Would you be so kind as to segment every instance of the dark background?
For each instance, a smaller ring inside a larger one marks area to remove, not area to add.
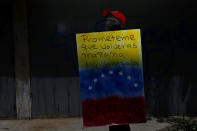
[[[197,26],[195,18],[197,13],[196,2],[193,0],[159,0],[123,0],[119,1],[93,0],[86,0],[82,1],[76,0],[69,1],[65,0],[27,0],[28,18],[28,23],[31,79],[32,99],[32,117],[51,116],[78,116],[81,114],[80,99],[80,94],[76,48],[74,34],[82,32],[90,32],[101,31],[103,20],[102,13],[104,9],[118,10],[124,13],[126,17],[126,29],[141,29],[143,53],[144,76],[145,84],[146,106],[147,113],[158,115],[180,115],[184,114],[193,115],[197,115],[197,82],[196,75],[197,71],[196,67],[197,45]],[[0,1],[0,13],[1,17],[0,24],[0,61],[0,117],[15,116],[15,90],[13,82],[14,78],[14,61],[12,27],[12,0]]]

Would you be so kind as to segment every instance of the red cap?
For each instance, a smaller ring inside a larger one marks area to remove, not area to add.
[[[126,18],[125,18],[124,14],[118,11],[112,11],[108,9],[105,9],[103,13],[104,18],[105,17],[109,14],[113,14],[112,15],[120,20],[121,20],[122,23],[125,27],[126,22]]]

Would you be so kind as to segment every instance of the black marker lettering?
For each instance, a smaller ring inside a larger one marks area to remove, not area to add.
[[[88,40],[88,36],[86,35],[85,35],[80,36],[84,38],[83,39],[84,42]]]

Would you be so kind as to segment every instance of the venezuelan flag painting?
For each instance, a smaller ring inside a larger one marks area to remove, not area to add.
[[[82,103],[82,107],[83,125],[86,127],[94,126],[113,125],[117,125],[135,123],[141,123],[146,121],[145,117],[145,108],[144,89],[143,74],[142,63],[141,40],[140,32],[139,28],[134,30],[109,31],[105,32],[86,33],[76,34],[78,57],[79,68],[80,82],[80,87]]]

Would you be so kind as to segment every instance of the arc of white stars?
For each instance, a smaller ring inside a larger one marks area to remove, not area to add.
[[[104,78],[106,76],[103,74],[101,74],[101,78]]]
[[[134,83],[134,87],[138,87],[138,83]]]
[[[122,76],[123,74],[122,70],[121,72],[120,70],[119,75]]]
[[[94,83],[98,82],[98,80],[99,79],[95,78],[93,80]]]
[[[109,74],[111,74],[112,76],[113,72],[112,69],[111,71],[110,69]]]
[[[131,76],[127,76],[127,79],[130,80],[131,80]]]
[[[90,90],[92,90],[92,86],[91,85],[87,88]]]

